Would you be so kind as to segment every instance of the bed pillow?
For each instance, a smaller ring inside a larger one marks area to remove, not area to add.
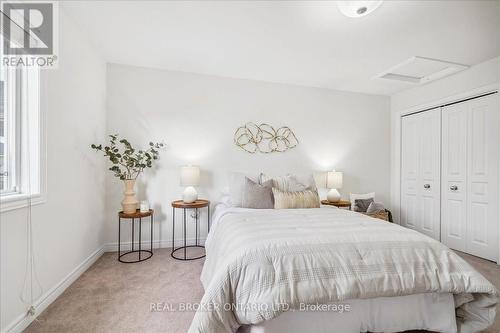
[[[265,209],[270,209],[274,208],[274,204],[272,188],[273,182],[270,180],[262,184],[259,184],[248,178],[246,178],[242,198],[242,208]]]
[[[259,177],[259,181],[261,185],[269,181],[272,181],[274,187],[280,190],[281,191],[288,191],[290,180],[291,182],[291,175],[290,175],[271,177],[263,173],[261,173]]]
[[[359,212],[367,212],[368,209],[371,204],[374,203],[373,197],[368,199],[356,199],[355,202],[353,209],[354,211]]]
[[[367,210],[366,209],[366,213],[370,214],[374,214],[380,212],[385,212],[385,208],[383,204],[381,203],[372,202],[369,206]]]
[[[373,198],[371,199],[375,200],[375,192],[370,192],[372,193],[361,194],[357,194],[351,193],[350,195],[351,209],[354,210],[355,204],[355,200],[358,199],[368,199]]]
[[[289,192],[281,191],[277,188],[273,187],[272,190],[274,198],[274,209],[284,209],[307,208],[320,208],[320,201],[319,196],[317,191],[313,190],[309,190]]]
[[[277,188],[281,191],[288,192],[292,192],[310,190],[317,190],[316,185],[314,178],[312,174],[305,176],[298,176],[289,174],[282,176],[271,177],[263,173],[261,173],[259,177],[259,182],[262,184],[269,180],[273,180],[273,187]]]
[[[290,187],[290,191],[298,190],[310,190],[317,191],[316,182],[314,177],[313,174],[307,174],[305,175],[293,175],[294,182]],[[293,185],[294,186],[299,186],[297,187],[301,189],[294,189]]]
[[[238,172],[229,172],[228,177],[228,186],[229,202],[232,207],[242,207],[242,200],[243,192],[245,185],[245,179],[248,178],[254,181],[257,181],[258,177],[253,177],[250,175]]]

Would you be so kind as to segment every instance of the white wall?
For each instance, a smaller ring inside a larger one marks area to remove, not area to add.
[[[345,198],[352,192],[376,191],[378,201],[389,203],[390,114],[389,97],[335,91],[322,89],[227,78],[118,65],[108,65],[107,79],[108,107],[108,133],[119,133],[137,145],[144,145],[151,141],[166,141],[167,149],[163,151],[157,169],[148,171],[141,177],[138,186],[139,199],[148,199],[156,211],[155,239],[161,238],[164,246],[171,244],[171,201],[180,198],[183,189],[179,186],[179,167],[188,164],[200,165],[202,171],[202,183],[199,189],[200,197],[216,200],[227,181],[227,170],[255,173],[265,171],[273,174],[317,172],[323,172],[334,168],[344,172],[344,187],[341,192]],[[236,128],[250,121],[265,122],[277,127],[287,125],[294,131],[300,143],[297,147],[285,153],[265,154],[248,154],[234,145],[233,136]],[[123,185],[109,174],[108,179],[107,210],[107,241],[115,244],[117,239],[117,227],[116,214],[120,207]]]
[[[497,87],[500,82],[500,56],[488,61],[481,63],[455,75],[401,92],[391,96],[391,202],[393,209],[393,214],[396,219],[399,215],[400,187],[400,120],[401,114],[411,110],[412,112],[431,107],[441,105],[444,101],[448,102],[454,100],[458,96],[465,97],[478,94],[478,93],[490,91],[492,85]]]
[[[60,282],[94,253],[103,247],[103,222],[105,182],[105,166],[102,159],[88,148],[92,142],[102,141],[105,131],[105,120],[106,65],[103,60],[85,40],[83,35],[64,14],[61,9],[60,24],[60,46],[59,69],[47,70],[42,73],[42,111],[47,119],[47,202],[33,207],[32,211],[37,269],[44,295],[34,303],[38,303],[46,297],[51,297],[50,291],[57,287]],[[1,291],[1,332],[7,331],[18,324],[17,329],[22,328],[28,321],[24,318],[28,305],[21,302],[19,296],[22,286],[25,269],[26,246],[27,242],[26,227],[27,209],[19,209],[1,214]]]

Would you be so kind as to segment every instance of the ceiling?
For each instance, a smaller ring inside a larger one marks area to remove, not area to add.
[[[69,1],[62,4],[63,10],[76,21],[109,62],[231,77],[385,95],[389,95],[413,86],[409,83],[372,78],[414,55],[473,65],[500,55],[500,1],[385,1],[380,8],[362,18],[349,18],[341,15],[334,1]]]

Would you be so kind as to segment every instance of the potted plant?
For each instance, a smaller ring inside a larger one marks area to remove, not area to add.
[[[154,161],[159,158],[159,149],[164,147],[164,143],[156,143],[150,142],[148,150],[138,150],[131,145],[128,140],[119,138],[118,134],[109,135],[110,138],[108,146],[92,144],[91,148],[99,152],[103,152],[105,157],[109,158],[112,165],[109,170],[113,172],[115,177],[123,181],[125,186],[124,197],[121,203],[124,213],[128,214],[136,212],[138,201],[135,195],[134,187],[137,177],[142,173],[145,168],[151,168]]]

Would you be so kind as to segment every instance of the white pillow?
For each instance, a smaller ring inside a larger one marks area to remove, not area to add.
[[[296,192],[308,190],[317,190],[315,181],[313,175],[311,174],[304,176],[300,176],[289,174],[282,176],[271,177],[261,172],[259,179],[260,184],[272,179],[273,183],[273,186],[283,192]]]
[[[219,200],[218,203],[223,205],[227,207],[231,207],[231,203],[230,196],[228,195],[222,195]]]
[[[273,187],[278,188],[280,191],[287,192],[289,191],[289,184],[292,180],[292,176],[291,175],[279,176],[272,177],[267,175],[263,173],[260,173],[259,180],[259,184],[263,184],[271,179],[273,183]]]
[[[369,199],[371,198],[375,200],[375,192],[370,192],[372,193],[360,194],[354,194],[352,193],[350,194],[351,210],[354,209],[355,200],[358,199]]]
[[[302,186],[305,187],[305,190],[317,190],[316,182],[313,174],[311,173],[312,174],[298,175],[294,175],[295,181]]]
[[[245,184],[245,177],[247,177],[253,181],[258,182],[258,177],[257,177],[243,173],[237,172],[228,172],[229,203],[232,207],[242,207],[242,197]]]

